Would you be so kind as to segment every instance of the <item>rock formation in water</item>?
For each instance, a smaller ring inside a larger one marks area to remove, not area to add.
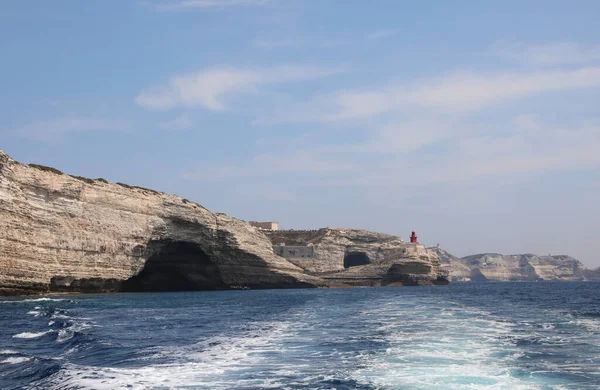
[[[600,269],[593,270],[585,268],[581,262],[569,256],[562,255],[552,256],[539,256],[531,254],[515,255],[504,255],[492,253],[473,255],[461,258],[452,255],[441,248],[436,247],[428,249],[436,252],[440,258],[443,266],[449,273],[450,281],[524,281],[547,280],[572,281],[579,280],[600,280]]]
[[[325,229],[306,231],[297,231],[291,230],[266,232],[274,246],[298,248],[298,255],[287,257],[289,261],[301,267],[307,272],[332,282],[358,286],[448,284],[447,273],[441,268],[439,258],[433,251],[427,250],[420,245],[407,243],[397,236],[354,229]],[[312,248],[310,256],[304,256],[303,248]]]
[[[195,203],[178,197],[143,188],[67,175],[53,168],[18,163],[0,150],[0,294],[24,294],[57,291],[99,292],[104,291],[156,291],[243,288],[272,288],[325,286],[324,280],[303,273],[302,269],[274,254],[269,240],[263,233],[243,222],[223,214],[214,213]]]

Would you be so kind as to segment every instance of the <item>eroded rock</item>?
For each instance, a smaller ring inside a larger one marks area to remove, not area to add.
[[[312,274],[319,276],[331,283],[337,283],[355,286],[404,285],[417,285],[448,284],[447,272],[442,269],[439,258],[435,253],[420,246],[404,242],[401,237],[357,229],[334,229],[327,228],[311,231],[271,231],[266,233],[276,247],[281,245],[302,247],[310,245],[313,249],[314,254],[311,258],[301,257],[291,257],[287,260],[301,267]]]
[[[586,280],[600,280],[600,269],[593,270],[585,268],[581,262],[569,256],[562,255],[552,256],[540,256],[532,254],[514,255],[505,255],[494,253],[486,253],[459,258],[438,247],[428,248],[440,257],[443,266],[449,273],[450,280],[455,281],[524,281],[547,280],[567,281]]]
[[[100,292],[109,291],[155,291],[201,289],[312,287],[327,285],[323,280],[303,273],[302,269],[274,254],[270,242],[264,234],[240,220],[211,212],[199,205],[176,196],[138,187],[109,183],[103,179],[89,179],[70,176],[52,168],[37,165],[31,166],[18,163],[0,150],[0,294],[21,294],[57,291]]]

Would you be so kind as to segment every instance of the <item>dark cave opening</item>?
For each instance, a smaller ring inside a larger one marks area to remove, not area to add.
[[[345,255],[344,260],[344,268],[346,268],[363,265],[370,264],[371,262],[368,256],[363,252],[350,252]]]
[[[195,243],[177,241],[159,242],[155,241],[148,246],[157,248],[147,261],[142,271],[137,275],[125,281],[122,287],[122,291],[132,292],[137,291],[185,291],[227,289],[223,281],[218,267],[204,251]]]

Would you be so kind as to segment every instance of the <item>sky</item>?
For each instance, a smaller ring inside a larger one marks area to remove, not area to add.
[[[597,238],[600,230],[600,4],[597,0],[457,1],[343,0],[58,0],[54,1],[0,0],[0,148],[18,161],[52,166],[72,174],[147,187],[189,198],[212,210],[246,220],[278,221],[283,229],[314,229],[322,227],[360,228],[408,237],[413,229],[426,246],[438,245],[458,256],[487,252],[573,255],[588,266],[600,266]]]

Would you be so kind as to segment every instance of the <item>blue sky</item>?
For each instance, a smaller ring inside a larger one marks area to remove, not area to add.
[[[438,244],[459,256],[483,252],[571,254],[591,266],[600,266],[596,242],[600,227],[600,28],[598,1],[383,1],[286,0],[0,1],[0,148],[21,162],[49,164],[69,173],[144,186],[194,199],[208,208],[247,220],[278,220],[283,228],[355,227],[407,236],[415,229],[426,245]]]

